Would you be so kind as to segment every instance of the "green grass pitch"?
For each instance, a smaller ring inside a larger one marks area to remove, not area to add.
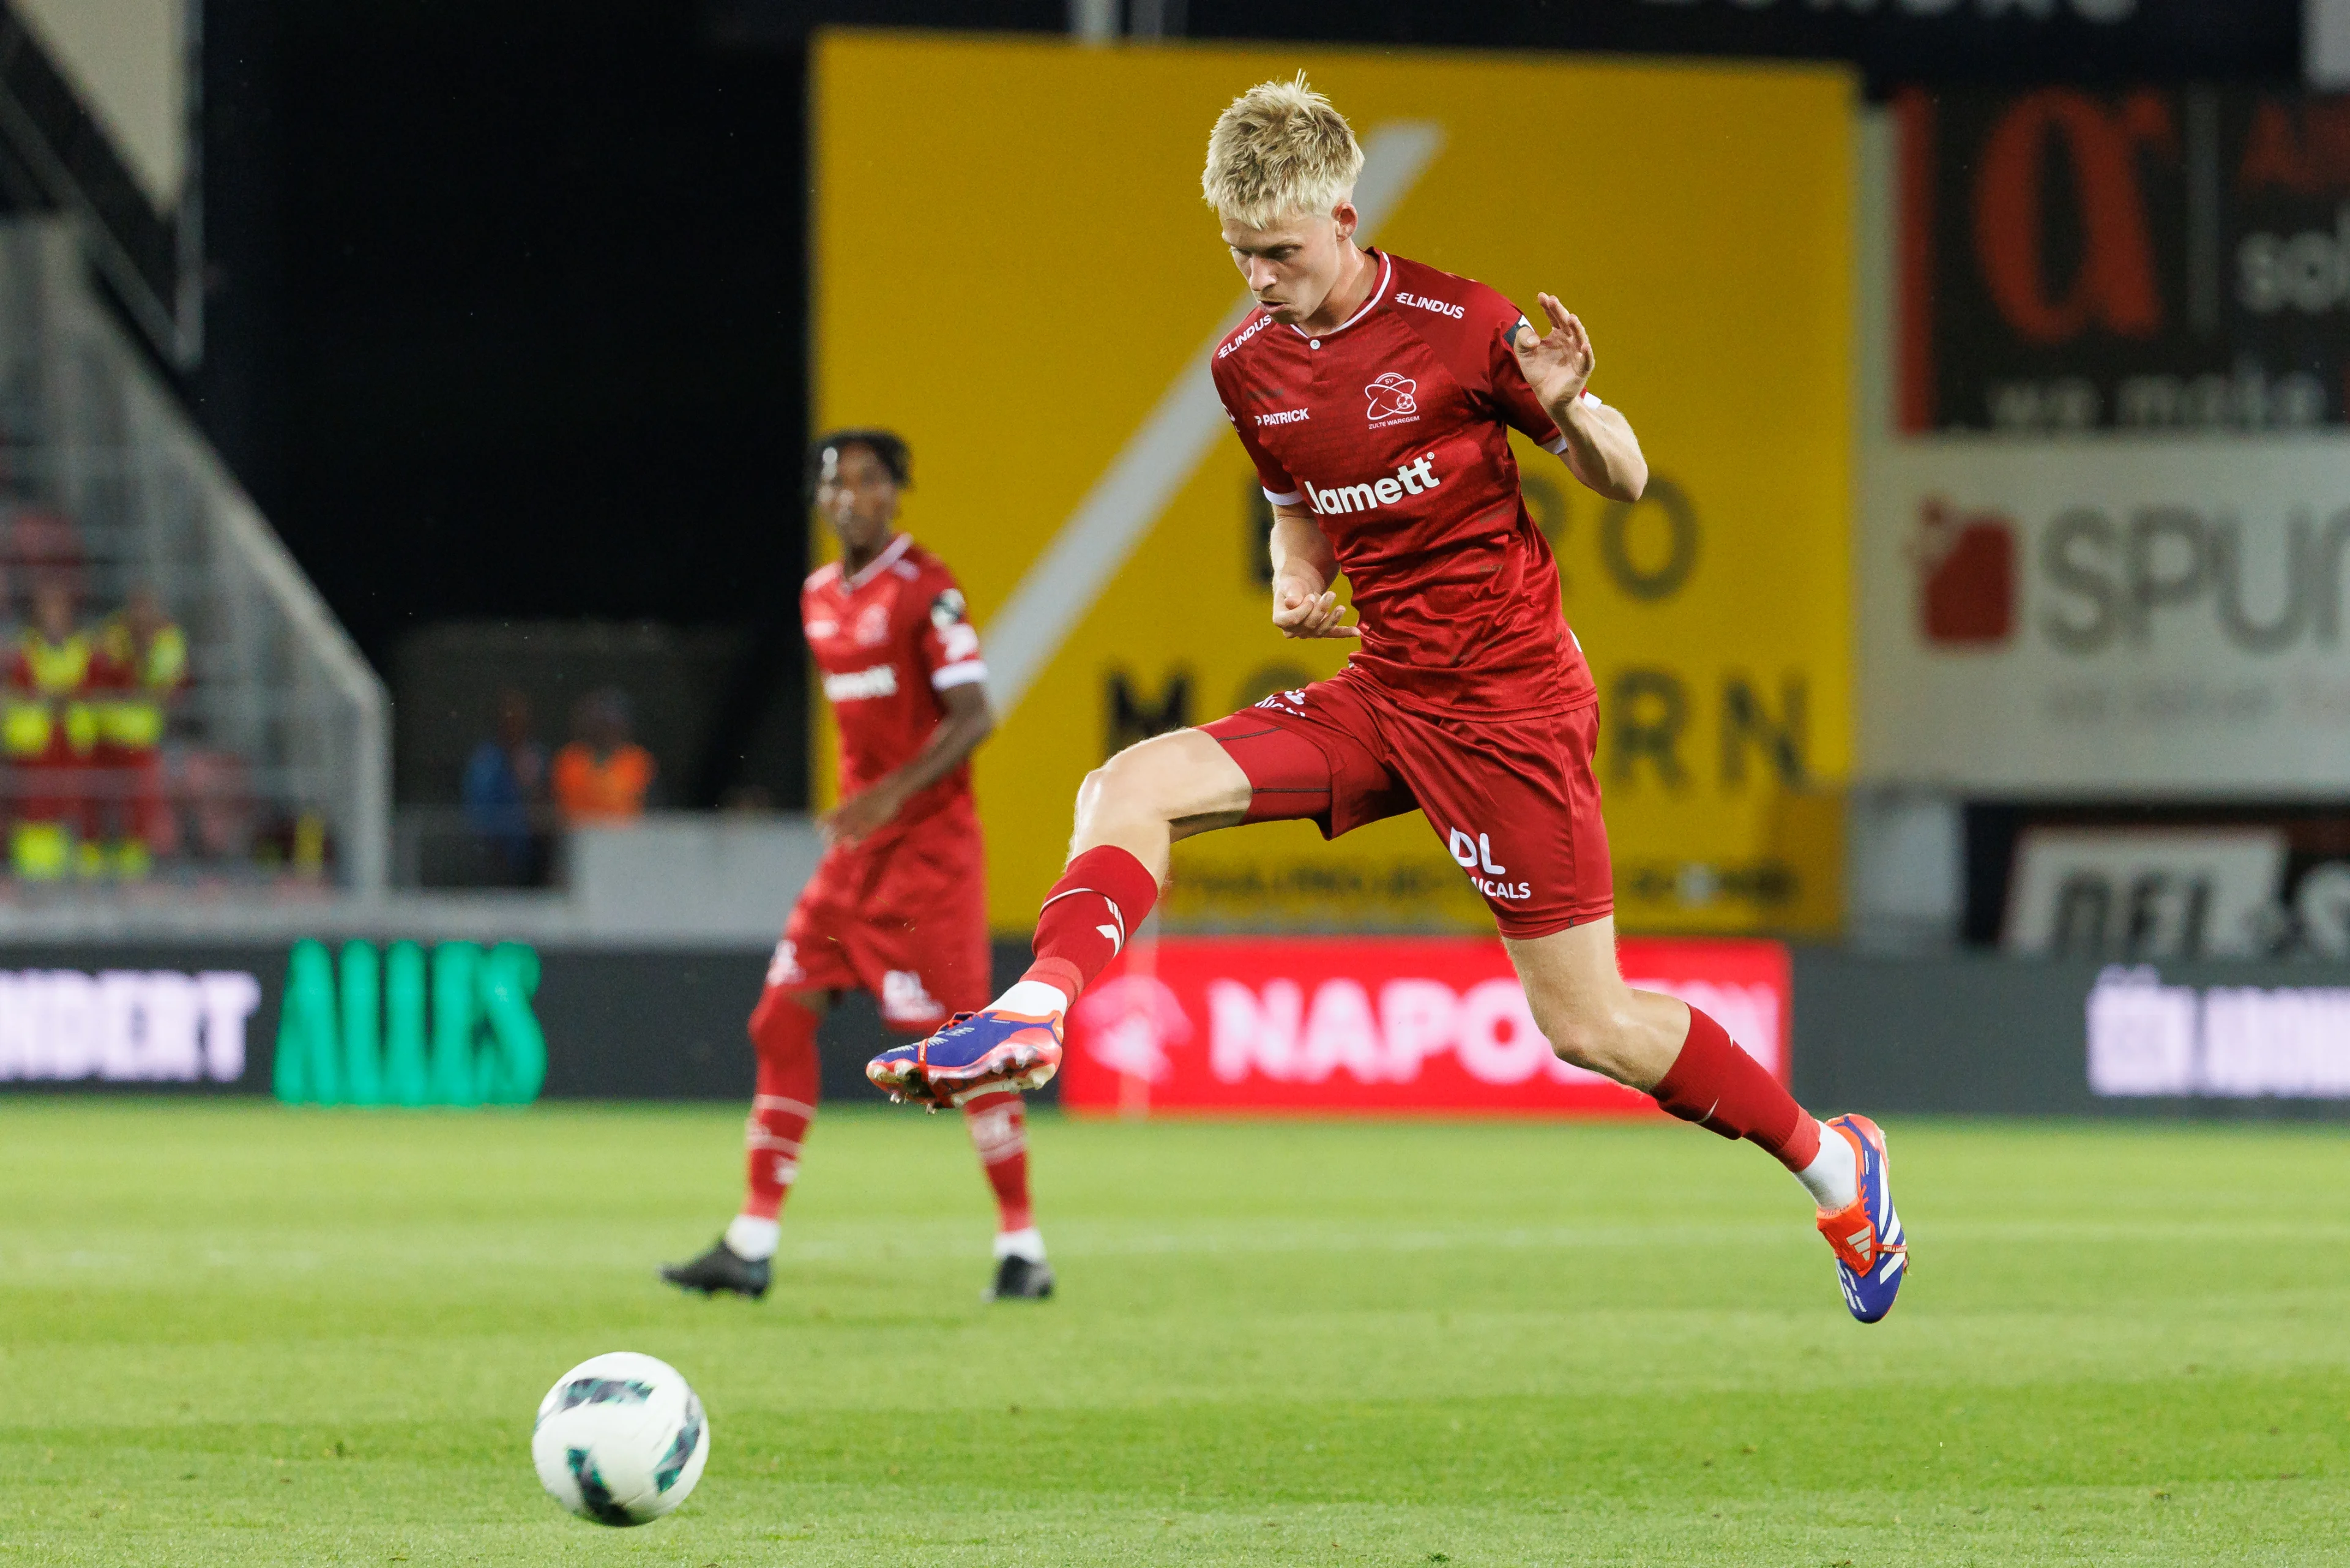
[[[763,1304],[684,1298],[655,1283],[652,1266],[707,1244],[735,1197],[739,1110],[550,1106],[515,1114],[299,1113],[265,1105],[16,1101],[0,1105],[0,1563],[87,1564],[1423,1564],[2341,1563],[2350,1560],[2350,1142],[2342,1129],[1901,1123],[1888,1128],[1918,1266],[1898,1311],[1876,1329],[1848,1321],[1799,1189],[1758,1152],[1672,1125],[1084,1123],[1041,1116],[1033,1138],[1040,1208],[1064,1290],[1052,1303],[982,1305],[990,1210],[960,1126],[947,1117],[847,1110],[819,1120],[787,1220],[777,1288]],[[526,1455],[535,1403],[558,1373],[589,1354],[627,1347],[672,1360],[704,1396],[715,1441],[706,1479],[677,1516],[632,1532],[573,1521],[540,1492]]]

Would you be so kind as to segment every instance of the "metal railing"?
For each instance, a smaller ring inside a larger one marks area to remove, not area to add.
[[[234,793],[255,831],[203,836],[166,873],[258,880],[304,873],[364,894],[385,887],[389,840],[389,706],[384,689],[265,522],[94,293],[67,224],[47,219],[0,223],[0,542],[27,512],[70,525],[73,578],[89,610],[111,609],[131,587],[151,588],[188,638],[191,687],[172,702],[162,761],[176,778],[190,763],[213,764],[235,776]],[[0,595],[8,649],[15,649],[26,584],[12,581]],[[308,851],[289,857],[276,846],[277,826]],[[236,849],[240,837],[259,841],[261,851]]]

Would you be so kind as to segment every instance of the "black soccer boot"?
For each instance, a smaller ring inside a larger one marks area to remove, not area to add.
[[[689,1262],[663,1266],[660,1271],[662,1280],[684,1289],[710,1295],[727,1291],[755,1300],[763,1297],[770,1287],[772,1269],[769,1260],[747,1260],[731,1251],[723,1239],[703,1254]]]
[[[1055,1287],[1055,1275],[1049,1264],[1041,1261],[1033,1262],[1017,1256],[1007,1256],[1000,1261],[994,1280],[983,1298],[991,1301],[1015,1299],[1043,1299],[1051,1296]]]

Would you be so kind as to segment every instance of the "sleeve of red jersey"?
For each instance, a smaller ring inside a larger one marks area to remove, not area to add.
[[[1218,394],[1242,443],[1254,465],[1261,485],[1268,501],[1274,505],[1295,505],[1303,497],[1298,484],[1262,446],[1253,421],[1235,406],[1238,400],[1237,389],[1227,382],[1224,374],[1217,373],[1213,378]]]
[[[1511,346],[1511,327],[1531,325],[1513,303],[1496,291],[1481,288],[1478,292],[1479,303],[1490,316],[1487,337],[1489,385],[1504,421],[1554,453],[1563,452],[1566,442],[1564,434],[1527,382]],[[1580,396],[1594,406],[1605,406],[1586,389]]]
[[[916,639],[918,659],[933,690],[942,691],[959,685],[985,681],[988,672],[982,657],[977,629],[969,622],[964,597],[951,576],[939,571],[922,584],[928,596]]]

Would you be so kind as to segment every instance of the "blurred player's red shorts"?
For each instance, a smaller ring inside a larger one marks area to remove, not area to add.
[[[884,1022],[894,1029],[925,1033],[943,1024],[953,1012],[982,1009],[993,996],[983,839],[974,810],[965,801],[949,806],[899,832],[827,852],[793,909],[769,969],[767,985],[788,990],[866,990],[878,999]]]
[[[1268,697],[1253,707],[1204,726],[1249,776],[1253,793],[1248,821],[1311,818],[1332,838],[1368,823],[1419,809],[1492,909],[1503,935],[1523,940],[1547,935],[1612,914],[1613,882],[1598,787],[1591,767],[1598,718],[1596,701],[1561,712],[1477,719],[1435,716],[1404,707],[1343,671],[1337,678]]]

